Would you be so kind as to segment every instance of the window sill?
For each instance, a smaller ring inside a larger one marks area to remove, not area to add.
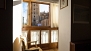
[[[34,26],[24,25],[22,29],[23,30],[58,30],[58,27],[52,28],[49,26]]]

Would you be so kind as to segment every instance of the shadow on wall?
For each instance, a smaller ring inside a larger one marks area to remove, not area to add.
[[[17,5],[21,3],[21,1],[13,1],[13,6]]]
[[[17,37],[14,42],[13,45],[13,51],[21,51],[21,43],[19,42],[19,38]]]

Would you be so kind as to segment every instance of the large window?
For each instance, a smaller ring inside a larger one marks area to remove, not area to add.
[[[32,10],[31,11],[32,17],[32,21],[31,25],[34,26],[49,26],[49,4],[41,4],[36,2],[32,2],[31,5]]]
[[[58,28],[56,22],[54,20],[57,20],[57,19],[54,19],[54,17],[57,18],[57,16],[56,16],[57,12],[56,11],[57,9],[56,9],[56,6],[54,7],[55,4],[51,4],[51,3],[45,3],[45,2],[32,2],[30,1],[29,2],[27,1],[27,2],[23,2],[23,25],[29,25],[29,26],[24,26],[23,28],[24,28],[24,30],[29,30],[28,37],[27,41],[33,42],[33,41],[37,41],[37,45],[40,46],[41,48],[43,47],[44,48],[46,49],[46,46],[50,45],[51,46],[51,44],[53,44],[53,43],[58,43]],[[35,45],[35,43],[29,43],[28,45],[34,46]],[[55,8],[55,9],[52,9],[52,8]],[[53,18],[54,20],[52,20]],[[54,21],[53,23],[52,21]],[[55,13],[56,13],[56,14]],[[56,46],[55,47],[56,47]]]
[[[49,27],[58,27],[58,4],[54,3],[43,2],[29,1],[25,1],[27,2],[23,2],[22,6],[23,4],[23,15],[22,13],[23,21],[23,25],[28,25],[32,27],[46,27],[44,26]]]

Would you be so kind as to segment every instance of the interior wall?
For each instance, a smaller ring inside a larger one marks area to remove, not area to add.
[[[5,0],[6,1],[6,3],[3,2],[4,0],[0,0],[0,33],[1,35],[0,35],[0,51],[12,51],[13,47],[12,47],[12,35],[13,33],[12,33],[12,30],[13,28],[12,28],[12,14],[13,13],[12,10],[13,10],[12,7],[13,6],[13,0]],[[4,4],[6,4],[4,8]],[[2,2],[2,3],[1,3]]]
[[[22,29],[21,31],[22,27],[22,7],[21,2],[23,1],[19,0],[17,1],[13,1],[13,51],[21,51],[22,48],[21,47],[20,35],[22,34]]]
[[[58,51],[70,51],[70,47],[71,35],[71,0],[68,0],[68,6],[62,9],[60,9],[60,0],[59,3],[59,19],[58,17],[59,21],[58,20],[59,23],[59,36],[58,49],[59,47]]]
[[[73,12],[73,8],[74,4],[83,6],[88,7],[90,7],[90,2],[89,1],[91,0],[72,0],[72,14],[71,12],[72,16],[72,19],[71,17],[72,21],[72,28],[71,32],[72,30],[71,39],[72,42],[77,41],[81,41],[90,40],[91,38],[91,31],[89,30],[91,30],[90,26],[91,22],[90,20],[91,20],[90,16],[91,17],[90,15],[88,22],[90,23],[73,23],[73,15],[74,17]],[[84,5],[84,3],[85,3],[85,4]],[[90,13],[90,12],[89,11],[89,13]]]

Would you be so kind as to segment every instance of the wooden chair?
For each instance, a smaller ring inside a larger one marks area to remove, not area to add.
[[[36,43],[37,43],[37,41],[29,42],[27,43],[35,43],[35,47],[34,47],[27,49],[26,48],[24,40],[22,38],[22,51],[41,51],[43,50],[39,47],[38,47]]]

